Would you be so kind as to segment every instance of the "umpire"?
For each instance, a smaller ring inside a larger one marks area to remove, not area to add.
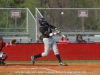
[[[57,30],[58,29],[54,26],[48,23],[47,22],[45,19],[46,18],[40,18],[39,20],[40,28],[39,26],[39,31],[42,33],[44,46],[45,48],[44,47],[44,52],[40,54],[31,56],[31,60],[34,66],[35,60],[37,58],[47,56],[49,54],[51,47],[53,49],[54,53],[57,58],[59,62],[60,67],[61,66],[65,66],[66,64],[62,62],[61,58],[60,57],[59,53],[56,42],[53,38],[53,36],[58,35],[56,34],[60,32],[57,32],[53,33],[52,30],[53,29]]]

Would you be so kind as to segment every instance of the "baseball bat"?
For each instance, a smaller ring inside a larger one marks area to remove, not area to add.
[[[58,30],[55,31],[61,36],[63,37],[67,37],[63,34],[62,33],[62,32]]]
[[[65,35],[60,32],[59,35],[63,36],[61,37],[67,37]]]

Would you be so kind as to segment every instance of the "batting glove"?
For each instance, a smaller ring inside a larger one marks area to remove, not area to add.
[[[54,32],[56,33],[50,33],[49,36],[54,36],[58,33]]]
[[[59,30],[56,31],[58,35],[59,34],[62,32]]]

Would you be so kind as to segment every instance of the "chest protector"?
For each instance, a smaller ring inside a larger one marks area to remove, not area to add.
[[[4,38],[0,37],[0,52],[2,50],[3,46],[3,39]]]

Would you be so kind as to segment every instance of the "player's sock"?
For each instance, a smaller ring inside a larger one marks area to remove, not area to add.
[[[56,55],[56,56],[59,62],[62,62],[59,54]]]
[[[40,54],[36,55],[33,57],[38,58],[43,56]]]

